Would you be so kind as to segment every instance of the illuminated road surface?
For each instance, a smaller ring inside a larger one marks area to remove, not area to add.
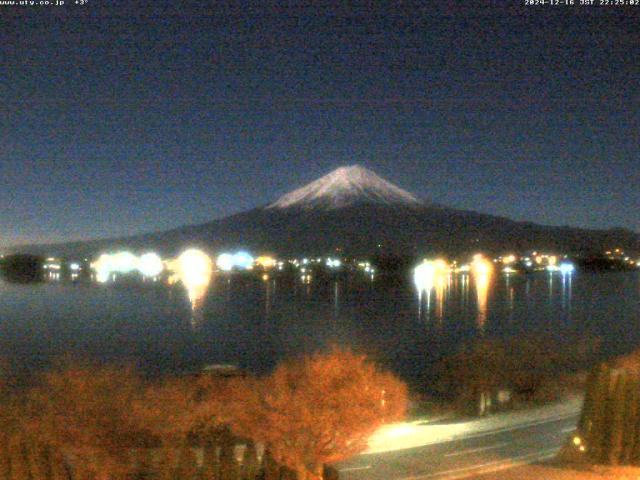
[[[501,470],[550,458],[555,455],[574,429],[578,419],[578,411],[557,416],[478,433],[471,433],[465,437],[424,446],[395,451],[362,455],[338,466],[341,480],[411,480],[476,478],[483,473]]]

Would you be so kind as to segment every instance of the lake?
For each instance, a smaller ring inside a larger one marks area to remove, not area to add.
[[[17,285],[0,281],[0,357],[8,358],[18,369],[33,370],[48,365],[52,359],[67,353],[104,360],[130,359],[146,371],[158,373],[198,369],[205,364],[230,363],[260,374],[270,370],[278,360],[335,343],[366,352],[416,386],[425,380],[434,362],[475,338],[505,337],[530,332],[545,332],[568,340],[589,334],[602,338],[602,355],[609,356],[628,352],[640,344],[640,272],[553,274],[496,274],[483,284],[470,275],[455,275],[434,287],[430,294],[418,295],[410,278],[387,280],[381,277],[374,280],[352,277],[302,283],[298,277],[265,280],[244,276],[217,276],[194,312],[185,291],[178,286],[150,285],[108,285],[60,283]]]

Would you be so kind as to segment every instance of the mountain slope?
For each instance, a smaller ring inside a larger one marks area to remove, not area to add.
[[[140,251],[156,250],[164,255],[174,255],[188,247],[197,247],[216,252],[246,248],[258,253],[270,252],[285,256],[327,254],[337,250],[349,255],[370,255],[374,253],[388,253],[406,255],[437,253],[459,254],[483,250],[500,253],[510,250],[521,251],[533,249],[558,251],[570,253],[597,253],[617,247],[640,253],[640,234],[620,229],[599,231],[565,227],[543,226],[475,212],[458,210],[424,202],[362,167],[352,166],[339,169],[306,186],[292,192],[263,208],[257,208],[203,224],[123,238],[40,246],[19,247],[13,250],[42,254],[78,257],[95,255],[103,251],[124,248]]]

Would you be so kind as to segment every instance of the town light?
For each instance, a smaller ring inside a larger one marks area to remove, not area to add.
[[[234,263],[233,259],[233,255],[226,253],[221,253],[217,258],[216,264],[219,269],[223,271],[230,271],[233,269]]]
[[[96,261],[91,264],[91,268],[95,269],[96,275],[96,280],[101,283],[107,282],[113,273],[129,273],[139,268],[139,259],[133,253],[126,251],[122,251],[114,254],[102,254]]]
[[[141,273],[144,277],[151,277],[149,278],[157,277],[162,272],[164,268],[162,260],[158,254],[151,252],[142,255],[139,259],[138,264],[138,268]]]
[[[471,263],[471,270],[474,275],[485,275],[489,274],[493,271],[493,267],[492,263],[485,258],[482,254],[477,254],[473,256],[473,260]]]
[[[435,285],[436,279],[441,279],[450,273],[450,268],[446,261],[439,259],[434,260],[425,260],[414,269],[414,282],[418,291],[425,291],[429,292]]]
[[[112,270],[112,256],[108,254],[102,254],[97,260],[90,265],[92,269],[94,269],[96,273],[96,280],[101,283],[104,283],[108,281]]]
[[[210,282],[213,269],[213,263],[210,257],[202,251],[195,249],[188,249],[179,256],[174,265],[174,271],[177,278],[184,286],[187,291],[193,309],[195,310],[204,297]]]
[[[113,255],[111,259],[111,268],[113,272],[120,273],[128,273],[133,271],[137,269],[138,265],[138,259],[135,255],[128,251],[122,251]]]
[[[435,273],[435,267],[434,262],[426,260],[421,264],[414,268],[414,281],[416,288],[420,291],[429,291],[433,288]]]
[[[515,262],[516,260],[516,256],[512,254],[509,255],[504,257],[503,258],[503,263],[506,264],[511,264]]]
[[[277,262],[276,261],[273,257],[263,255],[256,258],[255,263],[265,269],[269,269],[274,267],[275,266]]]
[[[461,273],[468,273],[471,269],[471,265],[469,264],[461,264],[456,270],[456,272]]]
[[[559,269],[562,275],[572,274],[575,270],[575,265],[569,262],[564,262],[560,264]]]
[[[252,256],[248,252],[244,251],[239,251],[233,255],[233,265],[236,267],[247,270],[253,268],[254,260]]]
[[[330,268],[338,268],[341,266],[341,262],[339,259],[335,259],[329,258],[326,261],[326,265]]]
[[[209,256],[200,250],[194,249],[188,249],[181,254],[178,258],[178,268],[182,282],[190,284],[197,284],[208,283],[211,273],[212,262]]]

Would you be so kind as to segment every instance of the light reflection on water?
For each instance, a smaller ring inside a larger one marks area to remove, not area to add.
[[[134,287],[55,284],[28,286],[0,284],[0,356],[14,356],[26,365],[43,364],[51,357],[68,352],[107,358],[136,358],[149,369],[180,369],[208,363],[234,363],[258,372],[270,369],[278,359],[334,343],[346,344],[369,353],[408,379],[419,379],[437,358],[452,352],[473,338],[518,335],[524,332],[543,331],[571,338],[586,333],[602,337],[605,350],[624,353],[640,343],[640,273],[577,274],[570,276],[539,274],[530,275],[494,273],[485,277],[471,274],[453,274],[434,279],[433,288],[416,299],[415,286],[409,281],[385,281],[381,276],[373,282],[338,279],[314,280],[307,286],[298,280],[213,276],[207,292],[186,292],[179,285],[164,287],[159,285]],[[199,328],[194,332],[189,323],[195,319]]]
[[[489,289],[492,276],[491,272],[483,272],[478,274],[474,275],[474,280],[477,299],[477,324],[479,332],[484,332],[487,319]]]
[[[442,321],[445,316],[445,305],[450,302],[452,296],[459,302],[461,307],[466,308],[468,303],[470,277],[477,297],[475,304],[477,309],[475,318],[478,331],[483,333],[487,319],[489,294],[492,286],[493,274],[492,268],[484,266],[475,270],[472,275],[464,274],[452,274],[449,270],[431,269],[426,276],[422,276],[417,293],[418,297],[418,319],[425,321],[433,320],[438,327],[442,326]],[[511,290],[511,302],[513,302],[513,292],[509,286],[510,278],[506,276],[507,290]]]
[[[440,327],[444,309],[445,296],[451,284],[451,271],[449,266],[444,260],[438,259],[436,260],[426,260],[414,269],[414,283],[418,293],[418,318],[423,320],[423,311],[425,320],[431,319],[431,310],[432,294],[435,304],[435,319]]]
[[[570,319],[571,313],[572,284],[573,275],[563,274],[561,279],[562,283],[562,308],[567,311]]]

